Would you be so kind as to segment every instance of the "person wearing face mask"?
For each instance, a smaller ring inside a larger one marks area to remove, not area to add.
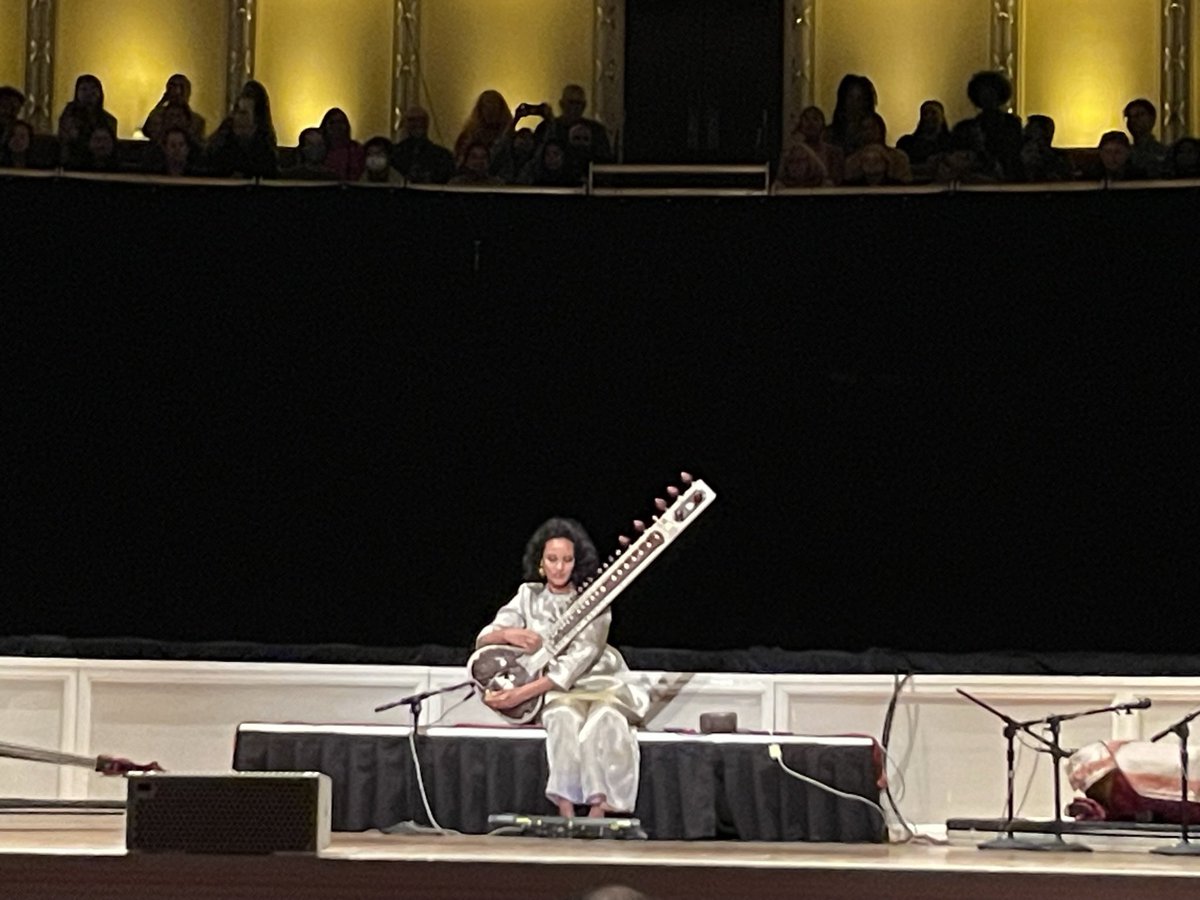
[[[563,817],[573,817],[577,806],[587,806],[591,817],[633,812],[638,791],[640,755],[634,728],[649,710],[649,691],[629,677],[629,670],[620,652],[607,643],[612,611],[606,610],[578,633],[541,675],[523,686],[486,692],[484,702],[494,710],[508,710],[543,695],[546,701],[540,719],[545,731],[549,772],[546,795]],[[492,644],[515,646],[528,653],[537,650],[578,597],[582,583],[599,565],[596,549],[583,527],[573,519],[553,518],[542,524],[528,541],[523,559],[524,580],[516,594],[477,636],[476,649]]]
[[[367,141],[364,147],[365,157],[364,162],[365,170],[359,181],[363,183],[401,185],[405,183],[405,179],[390,163],[392,144],[386,137],[376,136]]]

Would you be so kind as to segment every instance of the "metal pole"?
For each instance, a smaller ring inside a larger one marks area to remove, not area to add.
[[[37,132],[53,131],[55,121],[53,108],[54,100],[53,92],[54,72],[56,4],[53,0],[27,0],[26,43],[27,53],[25,73],[26,95],[25,117]]]
[[[257,0],[229,0],[227,78],[227,110],[232,110],[246,82],[254,77],[256,45]]]

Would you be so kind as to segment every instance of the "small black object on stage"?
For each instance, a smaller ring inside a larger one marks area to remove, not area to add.
[[[627,817],[613,818],[542,816],[543,815],[506,813],[489,815],[488,824],[493,834],[542,837],[628,840],[647,840],[647,835],[641,827],[639,819]]]
[[[475,693],[476,685],[472,679],[452,685],[411,695],[400,699],[383,704],[374,708],[374,713],[380,713],[406,704],[410,709],[412,727],[415,731],[418,726],[423,702],[429,698],[465,688],[469,689],[468,693],[464,699],[468,699]]]
[[[956,689],[959,694],[1005,722],[1004,735],[1007,741],[1007,795],[1006,806],[1007,818],[1003,830],[1007,833],[978,845],[979,849],[999,849],[1068,852],[1090,852],[1091,848],[1083,844],[1066,842],[1063,838],[1065,831],[1062,817],[1061,762],[1073,753],[1063,749],[1060,742],[1061,724],[1066,721],[1109,712],[1126,712],[1150,707],[1152,701],[1145,699],[1070,714],[1056,715],[1020,722],[961,689]],[[1017,838],[1012,827],[1015,820],[1014,801],[1015,762],[1014,741],[1018,731],[1023,732],[1043,744],[1053,760],[1054,786],[1054,818],[1050,826],[1051,840]],[[1034,725],[1047,725],[1051,736],[1047,738],[1031,730]]]
[[[1162,730],[1151,739],[1152,744],[1172,733],[1178,735],[1180,742],[1181,802],[1180,816],[1181,838],[1179,842],[1173,845],[1152,849],[1152,853],[1166,855],[1200,855],[1200,845],[1191,842],[1189,836],[1190,803],[1189,798],[1189,754],[1188,743],[1190,730],[1189,723],[1200,715],[1199,708],[1172,725]]]

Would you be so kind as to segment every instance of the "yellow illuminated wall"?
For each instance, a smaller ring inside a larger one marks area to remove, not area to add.
[[[1190,68],[1192,76],[1190,91],[1190,113],[1188,127],[1188,132],[1191,136],[1200,137],[1200,5],[1193,4],[1192,12],[1191,47],[1191,53]]]
[[[1025,0],[1019,49],[1022,78],[1017,112],[1023,117],[1033,113],[1052,116],[1056,123],[1056,145],[1095,147],[1104,131],[1124,129],[1123,108],[1129,100],[1142,96],[1160,105],[1161,0]]]
[[[916,128],[921,102],[929,98],[943,101],[951,124],[975,113],[966,97],[966,85],[971,75],[989,65],[990,5],[986,0],[835,0],[817,3],[815,23],[815,95],[817,103],[831,120],[839,81],[847,73],[863,74],[873,80],[879,99],[877,110],[887,122],[889,143]]]
[[[549,101],[556,105],[565,83],[582,84],[591,96],[593,13],[594,3],[589,0],[427,0],[421,7],[424,82],[422,99],[433,115],[432,136],[444,144],[452,145],[479,94],[486,89],[499,89],[514,110],[519,103]]]
[[[259,0],[257,34],[258,57],[254,76],[266,86],[271,98],[273,115],[280,145],[294,145],[302,128],[318,125],[325,112],[334,106],[343,109],[349,117],[355,139],[364,141],[377,134],[389,135],[392,79],[393,5],[389,0]]]
[[[73,94],[76,76],[87,72],[96,75],[104,85],[106,108],[118,118],[120,137],[131,137],[161,97],[168,77],[177,71],[187,75],[193,84],[192,106],[206,118],[211,131],[224,113],[226,29],[225,3],[188,0],[59,0],[57,12],[57,56],[54,75],[55,118]]]
[[[26,0],[0,0],[0,85],[10,85],[16,87],[24,92],[25,84],[24,43],[26,24]]]

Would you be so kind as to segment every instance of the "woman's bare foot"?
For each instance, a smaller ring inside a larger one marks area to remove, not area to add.
[[[575,815],[574,805],[568,800],[560,799],[557,802],[558,811],[560,816],[564,818],[573,818]]]

